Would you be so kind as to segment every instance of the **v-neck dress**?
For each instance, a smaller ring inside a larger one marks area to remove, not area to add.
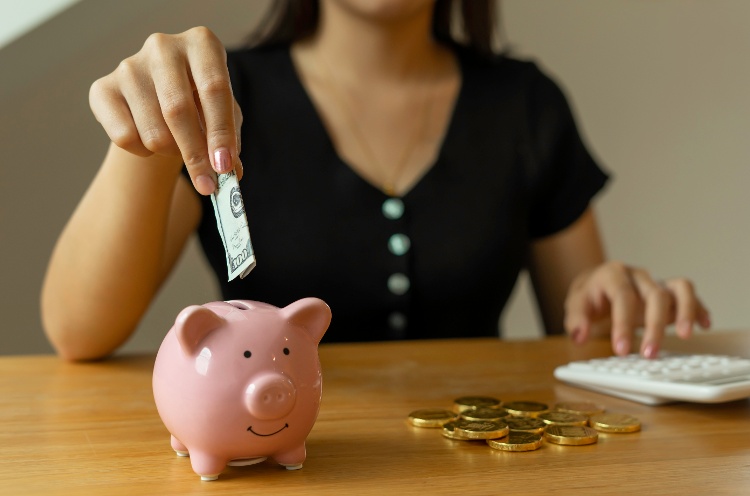
[[[288,45],[229,51],[228,62],[234,93],[244,115],[241,158],[246,172],[241,184],[257,265],[248,277],[227,282],[226,258],[209,198],[201,197],[203,216],[198,231],[203,250],[219,281],[224,299],[253,299],[281,307],[306,296],[320,297],[332,307],[333,320],[323,342],[498,336],[498,320],[524,263],[530,241],[561,231],[578,219],[608,179],[582,142],[566,99],[558,86],[533,63],[501,56],[488,60],[456,47],[462,73],[462,84],[436,161],[404,197],[390,197],[362,178],[340,158],[293,65]]]

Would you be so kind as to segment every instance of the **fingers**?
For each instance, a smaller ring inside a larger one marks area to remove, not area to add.
[[[697,296],[692,282],[684,278],[670,279],[665,283],[675,302],[675,328],[678,336],[682,338],[689,338],[692,334],[696,322],[705,329],[710,327],[710,319],[708,311]]]
[[[674,301],[670,292],[662,285],[654,281],[646,271],[641,269],[631,269],[631,276],[640,298],[643,302],[645,307],[644,314],[645,331],[642,338],[640,352],[644,357],[653,358],[657,356],[667,325],[673,320],[674,308]]]
[[[126,100],[121,93],[113,88],[110,79],[106,77],[98,80],[91,86],[89,94],[89,103],[96,119],[102,126],[112,142],[122,149],[139,156],[150,156],[153,152],[146,148],[141,141],[139,133]]]
[[[235,105],[226,63],[226,52],[217,38],[207,28],[193,28],[187,43],[187,55],[192,78],[199,100],[205,127],[206,143],[214,170],[218,173],[226,173],[232,170],[238,161],[237,133],[235,115]]]
[[[578,344],[581,344],[587,341],[590,336],[590,324],[586,316],[586,311],[581,309],[586,303],[576,301],[574,304],[566,303],[566,308],[573,308],[576,310],[566,310],[565,329],[567,333],[574,342]],[[571,312],[575,312],[575,314],[571,316]]]
[[[565,327],[575,342],[582,343],[594,334],[600,333],[604,326],[610,331],[613,349],[617,355],[624,355],[630,352],[635,330],[639,323],[638,315],[641,311],[642,304],[630,275],[629,268],[620,263],[610,262],[581,275],[571,286],[565,305]]]
[[[159,101],[153,83],[150,78],[143,78],[141,67],[131,58],[120,63],[117,70],[117,80],[119,92],[127,103],[137,135],[130,138],[131,142],[139,141],[141,146],[150,152],[162,155],[179,155],[179,150],[162,115],[159,106]]]
[[[195,187],[202,194],[209,194],[215,190],[215,174],[232,171],[235,167],[240,178],[243,172],[238,157],[242,117],[232,93],[226,62],[226,52],[216,36],[206,28],[194,28],[178,35],[153,34],[137,54],[124,60],[113,73],[95,82],[90,90],[90,105],[97,119],[115,144],[136,155],[148,156],[154,153],[182,158]]]
[[[675,322],[678,335],[683,338],[689,337],[696,322],[705,328],[710,327],[710,317],[704,305],[698,298],[691,282],[683,278],[670,280],[663,284],[656,282],[644,269],[632,268],[618,262],[609,262],[579,276],[571,286],[565,304],[565,328],[575,342],[582,343],[610,318],[612,348],[617,355],[624,355],[630,352],[637,328],[642,325],[645,329],[641,342],[640,353],[647,358],[656,358],[668,324]]]
[[[632,346],[635,330],[638,324],[637,316],[641,307],[640,299],[635,290],[634,284],[627,267],[619,263],[613,262],[605,265],[604,274],[601,278],[604,291],[611,304],[612,333],[611,338],[613,351],[620,356],[630,353]]]
[[[594,313],[585,291],[571,287],[565,302],[565,319],[564,326],[566,331],[575,343],[581,344],[588,340],[591,335],[591,320],[590,316]]]
[[[184,57],[180,51],[173,49],[171,40],[165,35],[152,35],[146,43],[152,52],[149,69],[153,79],[154,93],[157,103],[149,102],[149,112],[158,113],[168,129],[174,151],[181,156],[196,190],[203,194],[210,194],[214,189],[214,175],[209,157],[206,140],[202,127]]]
[[[595,288],[591,288],[586,282],[590,279],[590,270],[576,277],[569,289],[565,304],[565,311],[564,328],[574,342],[581,344],[585,342],[596,333],[602,316],[609,315],[608,302],[602,293]],[[609,325],[606,332],[609,333]]]
[[[699,299],[698,302],[699,306],[698,317],[698,321],[703,330],[707,330],[711,328],[711,323],[710,312],[703,304]]]

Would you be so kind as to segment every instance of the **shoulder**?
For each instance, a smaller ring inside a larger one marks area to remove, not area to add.
[[[532,79],[540,74],[541,72],[536,62],[531,59],[525,59],[513,56],[510,52],[506,52],[495,54],[490,56],[477,53],[465,47],[458,46],[453,48],[463,70],[490,80],[494,79],[513,80]]]
[[[572,106],[564,86],[537,60],[520,58],[507,54],[502,54],[486,60],[473,60],[469,62],[475,69],[484,75],[485,83],[492,87],[509,89],[522,107],[523,119],[528,130],[533,138],[546,137],[566,132],[574,125]]]
[[[518,57],[511,53],[502,53],[489,57],[476,54],[464,49],[458,49],[457,53],[463,70],[473,77],[472,79],[479,84],[495,90],[502,88],[521,92],[530,100],[543,100],[551,101],[564,99],[564,95],[560,85],[535,59]]]

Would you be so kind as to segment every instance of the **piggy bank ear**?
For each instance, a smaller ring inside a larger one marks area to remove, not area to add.
[[[319,342],[328,328],[332,317],[330,308],[326,303],[317,298],[304,298],[293,303],[281,309],[281,312],[287,322],[303,327],[309,332],[316,342]]]
[[[207,308],[199,305],[193,305],[182,310],[176,319],[175,324],[176,335],[182,349],[188,355],[194,355],[200,342],[213,331],[226,323],[226,321]]]

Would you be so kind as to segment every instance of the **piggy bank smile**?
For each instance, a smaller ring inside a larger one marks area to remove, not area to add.
[[[285,429],[289,428],[289,424],[285,422],[284,426],[277,430],[277,431],[265,434],[254,431],[252,426],[249,426],[247,430],[257,436],[266,437],[274,435],[279,433]]]

